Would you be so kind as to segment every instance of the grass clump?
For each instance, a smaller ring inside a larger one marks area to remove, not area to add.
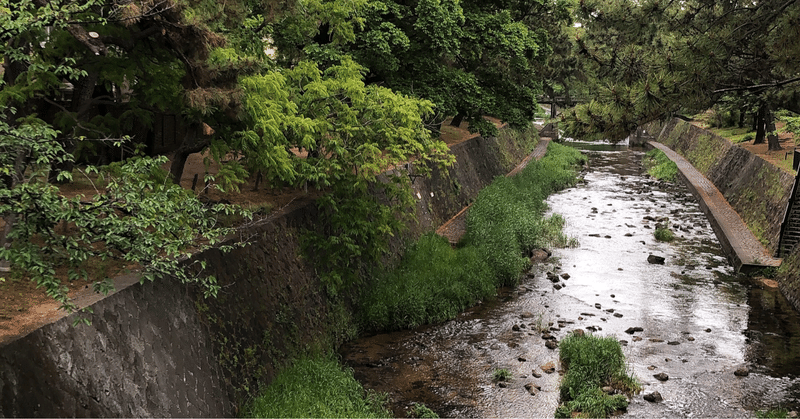
[[[499,177],[479,194],[469,211],[466,236],[455,250],[446,239],[432,233],[423,236],[409,248],[396,268],[377,277],[360,299],[359,322],[363,330],[372,331],[398,330],[451,319],[478,301],[495,295],[497,287],[515,284],[520,274],[529,264],[528,256],[533,248],[575,244],[561,233],[564,220],[560,216],[543,217],[546,206],[544,200],[550,193],[574,184],[576,180],[574,165],[585,159],[577,150],[551,142],[547,155],[540,161],[530,163],[526,169],[512,178]]]
[[[414,402],[408,412],[408,417],[413,418],[426,418],[435,419],[439,417],[435,412],[423,404]]]
[[[660,227],[662,228],[658,228],[654,231],[654,235],[657,241],[665,242],[669,242],[675,239],[674,233],[670,229],[665,227]]]
[[[643,163],[644,167],[648,174],[657,179],[673,182],[677,181],[677,174],[678,172],[677,165],[671,160],[667,156],[664,152],[658,149],[653,149],[646,153]]]
[[[566,371],[560,386],[561,403],[556,412],[556,417],[608,417],[616,411],[626,409],[628,404],[627,396],[621,394],[609,395],[602,391],[602,387],[609,386],[622,393],[630,393],[640,391],[642,386],[628,373],[621,345],[614,337],[598,337],[590,334],[584,335],[572,334],[559,343],[561,364]]]
[[[304,418],[378,418],[391,416],[391,412],[385,408],[386,397],[372,392],[366,392],[354,378],[351,369],[342,367],[332,355],[302,358],[296,361],[293,366],[282,371],[260,396],[247,405],[243,413],[243,417],[259,417],[264,418],[281,417]]]
[[[759,410],[755,412],[755,418],[789,418],[789,413],[788,409],[784,408],[772,408],[774,409],[763,410]]]
[[[507,369],[495,369],[493,372],[493,381],[510,381],[511,379],[511,372]]]

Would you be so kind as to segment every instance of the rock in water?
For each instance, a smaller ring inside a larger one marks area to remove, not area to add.
[[[734,372],[734,376],[745,377],[749,375],[749,369],[746,367],[742,367],[738,369]]]
[[[661,372],[663,373],[655,374],[652,376],[660,381],[666,381],[670,378],[669,377],[666,373]]]
[[[659,403],[663,401],[663,399],[659,392],[655,391],[655,392],[643,395],[644,400],[645,400],[652,403]]]
[[[650,254],[647,259],[647,261],[651,264],[661,264],[661,265],[665,264],[665,258],[663,257]]]

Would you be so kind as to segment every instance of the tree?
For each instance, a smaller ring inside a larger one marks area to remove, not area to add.
[[[594,86],[594,101],[574,109],[565,119],[565,125],[572,135],[620,140],[640,124],[684,110],[694,112],[707,109],[727,96],[742,94],[756,95],[762,103],[783,107],[796,106],[797,59],[800,55],[800,43],[791,36],[799,30],[792,23],[800,14],[800,5],[795,1],[770,0],[755,2],[734,1],[716,2],[692,1],[676,3],[653,0],[641,2],[621,2],[584,0],[579,7],[579,19],[585,28],[577,41],[581,62],[597,75]]]
[[[468,120],[472,129],[491,134],[495,127],[482,119],[485,114],[495,116],[516,126],[526,126],[538,109],[535,98],[541,91],[541,77],[537,75],[534,63],[543,60],[549,52],[547,33],[540,22],[565,7],[562,3],[534,1],[499,1],[493,2],[438,0],[384,1],[367,3],[355,29],[353,41],[335,42],[333,27],[321,25],[318,31],[307,31],[299,35],[292,21],[278,23],[274,40],[285,61],[293,62],[310,58],[324,66],[347,54],[367,68],[366,82],[388,87],[404,94],[429,100],[436,104],[436,113],[430,124],[440,123],[446,116],[455,115],[454,122]]]
[[[183,266],[181,261],[204,249],[232,230],[217,223],[218,218],[238,211],[226,205],[203,205],[193,194],[172,183],[180,178],[187,153],[208,149],[220,165],[216,188],[234,187],[252,172],[261,171],[271,181],[338,191],[339,205],[357,203],[379,172],[409,160],[447,164],[450,160],[442,142],[433,140],[422,122],[434,105],[378,86],[364,84],[364,69],[344,54],[333,58],[323,67],[312,61],[300,61],[282,69],[264,53],[275,28],[274,21],[294,21],[299,31],[325,26],[333,42],[352,40],[361,5],[350,2],[310,2],[297,11],[273,1],[239,0],[217,5],[166,0],[63,2],[53,6],[43,0],[0,1],[0,50],[5,68],[0,103],[6,111],[0,120],[0,211],[7,226],[0,238],[0,258],[27,274],[67,309],[74,309],[55,267],[69,265],[69,280],[87,275],[85,264],[108,257],[140,264],[145,280],[167,275],[201,283],[209,296],[216,292],[214,279],[202,274],[202,265]],[[149,123],[159,111],[179,115],[186,130],[168,175],[159,168],[167,158],[136,156],[134,146],[145,142]],[[99,168],[74,166],[80,154],[109,147],[116,150],[127,146],[128,159]],[[64,197],[52,182],[70,182],[76,175],[94,184],[94,196]],[[356,251],[371,244],[345,231],[332,239],[350,240],[349,249]],[[397,223],[384,215],[370,229],[387,235]],[[110,284],[107,278],[96,278],[95,289],[107,290]],[[74,86],[66,100],[62,92],[69,85]]]

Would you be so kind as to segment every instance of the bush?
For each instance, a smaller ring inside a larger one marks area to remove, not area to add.
[[[365,392],[362,386],[353,377],[352,370],[341,366],[335,358],[329,355],[306,358],[296,361],[293,366],[282,371],[263,393],[244,408],[243,416],[267,418],[280,417],[307,418],[346,418],[350,417],[371,418],[389,417],[392,413],[385,408],[386,397],[372,392]]]
[[[409,328],[450,319],[476,302],[494,295],[499,286],[516,284],[520,273],[529,265],[528,255],[533,248],[575,243],[561,234],[564,219],[557,216],[542,218],[546,207],[544,200],[550,193],[576,183],[574,164],[585,159],[577,150],[551,142],[548,153],[540,162],[531,162],[527,168],[513,178],[499,177],[479,194],[467,217],[467,233],[457,249],[453,249],[446,239],[433,233],[426,234],[410,247],[396,268],[377,277],[361,298],[359,314],[361,328],[370,331],[382,331]]]
[[[664,152],[658,149],[652,149],[646,155],[643,161],[643,165],[648,174],[658,179],[673,182],[677,180],[677,175],[678,171],[677,166],[673,161],[668,158]]]
[[[635,392],[641,389],[639,383],[628,374],[621,345],[614,337],[599,337],[592,335],[578,335],[572,334],[559,343],[561,363],[567,371],[562,380],[560,387],[561,404],[556,412],[556,417],[572,417],[573,412],[579,413],[581,417],[609,417],[614,411],[626,409],[628,402],[623,394],[609,395],[602,391],[602,386],[608,386],[625,393]]]
[[[657,241],[668,242],[674,240],[674,233],[668,228],[658,228],[654,231],[654,235]]]

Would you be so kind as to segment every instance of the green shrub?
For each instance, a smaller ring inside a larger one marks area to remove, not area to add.
[[[664,242],[669,242],[675,239],[674,234],[669,228],[658,228],[654,231],[654,235],[656,240]]]
[[[342,367],[333,356],[318,356],[297,360],[293,366],[282,371],[260,396],[255,399],[244,408],[243,416],[267,418],[280,417],[303,418],[346,418],[351,417],[370,418],[389,417],[392,413],[385,408],[386,397],[372,392],[366,392],[353,376],[351,369]]]
[[[755,418],[785,418],[789,417],[789,413],[787,409],[783,408],[775,408],[767,410],[759,410],[755,412]]]
[[[673,161],[668,158],[664,152],[658,149],[652,149],[646,155],[643,164],[648,174],[657,179],[673,182],[676,181],[678,171],[677,166]]]
[[[531,162],[527,168],[512,178],[499,177],[479,194],[467,217],[467,233],[457,249],[453,249],[446,239],[433,233],[424,235],[408,249],[397,267],[376,277],[360,299],[359,323],[363,330],[378,331],[402,329],[451,319],[480,300],[493,296],[499,286],[515,284],[520,274],[530,263],[527,256],[533,248],[575,244],[573,240],[565,237],[561,232],[564,220],[558,216],[543,218],[546,207],[544,199],[553,192],[575,183],[574,164],[584,158],[577,150],[551,142],[547,155],[541,161]]]
[[[578,335],[572,334],[559,343],[561,363],[567,371],[562,380],[560,387],[561,404],[556,413],[556,417],[571,417],[574,411],[585,417],[607,417],[616,411],[626,409],[628,402],[623,394],[609,395],[602,391],[602,386],[609,386],[623,393],[637,392],[641,389],[639,383],[628,374],[621,345],[614,337],[599,337],[592,335]]]
[[[493,372],[493,381],[510,381],[511,377],[511,372],[507,369],[495,369]]]
[[[414,402],[411,408],[408,413],[408,417],[413,418],[426,418],[435,419],[439,417],[435,412],[423,404]]]

